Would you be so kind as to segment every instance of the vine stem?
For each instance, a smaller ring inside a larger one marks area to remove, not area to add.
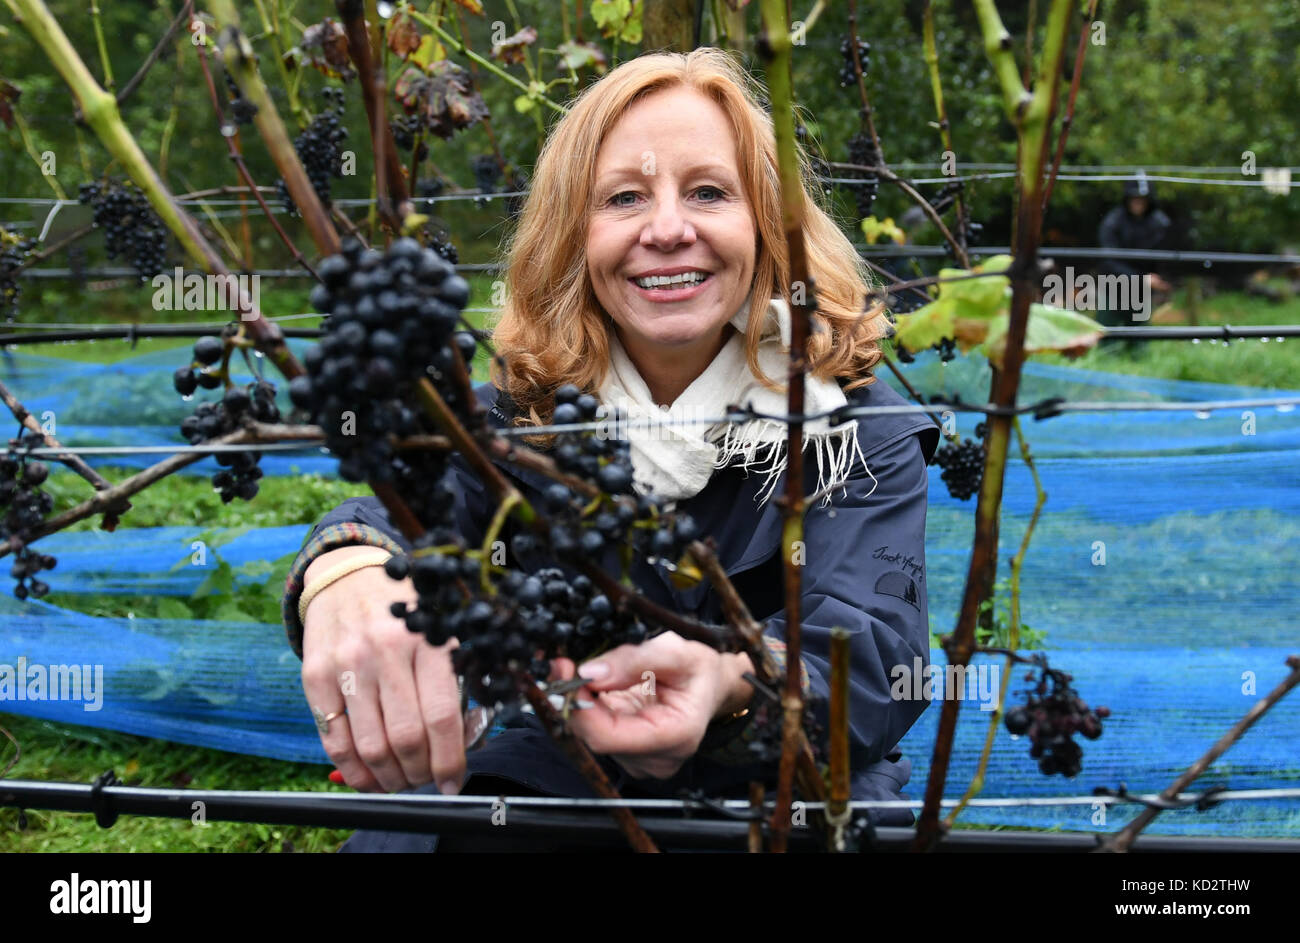
[[[46,447],[53,449],[62,449],[60,443],[51,435],[46,433],[30,412],[4,384],[0,381],[0,397],[16,418],[25,428],[40,435]],[[51,457],[65,465],[84,479],[97,491],[105,491],[112,487],[110,483],[74,453],[67,453]],[[132,506],[126,501],[106,511],[103,523],[103,529],[111,532],[116,528],[121,513],[125,513]]]
[[[266,217],[282,242],[290,251],[295,261],[303,267],[313,278],[317,277],[315,271],[293,242],[270,209],[261,191],[252,178],[234,136],[226,138],[230,158],[235,164],[236,168],[248,191],[254,196]],[[201,68],[219,124],[224,123],[224,115],[208,63],[206,49],[201,44],[197,49]]]
[[[1076,100],[1081,80],[1091,27],[1095,17],[1097,0],[1090,0],[1089,6],[1079,39],[1077,47],[1066,112],[1063,119],[1055,153],[1044,192],[1043,201],[1044,215],[1051,197],[1063,157],[1066,143],[1073,122]]]
[[[340,240],[327,212],[308,178],[256,66],[256,58],[250,43],[241,30],[239,16],[232,0],[209,0],[209,4],[221,27],[217,42],[224,66],[242,94],[255,108],[254,122],[281,176],[319,251],[325,255],[334,255],[340,252]]]
[[[574,764],[600,798],[611,799],[621,798],[590,750],[574,736],[546,696],[528,676],[517,679],[536,715],[555,741]],[[623,807],[610,810],[634,851],[641,853],[657,853],[659,849],[641,826],[630,808]]]
[[[108,55],[100,18],[100,12],[97,0],[91,0],[91,12],[93,29],[104,76],[104,87],[111,92],[115,86],[110,60]]]
[[[1169,785],[1159,796],[1166,800],[1176,800],[1183,790],[1203,774],[1209,766],[1231,747],[1249,728],[1286,694],[1300,683],[1300,656],[1292,655],[1284,663],[1292,670],[1271,692],[1259,701],[1203,755]],[[1126,852],[1139,833],[1161,813],[1160,809],[1145,807],[1131,822],[1100,845],[1096,852]]]
[[[1013,417],[1013,424],[1022,457],[1032,476],[1036,494],[1035,506],[1018,550],[1011,562],[1010,589],[1010,619],[1008,649],[1013,652],[1019,648],[1020,634],[1020,579],[1024,559],[1034,530],[1047,497],[1018,417]],[[994,740],[1004,714],[1003,708],[1015,660],[1014,656],[1008,654],[1001,681],[997,708],[990,719],[982,752],[970,785],[959,802],[944,820],[944,829],[951,828],[957,817],[974,797],[981,791]]]
[[[374,157],[377,211],[393,232],[400,234],[403,220],[411,211],[403,169],[392,130],[386,116],[386,83],[382,55],[372,48],[371,38],[366,29],[365,6],[362,0],[336,0],[336,9],[343,23],[348,40],[349,56],[358,72]]]
[[[114,97],[100,88],[53,16],[41,0],[5,0],[43,50],[70,88],[89,125],[112,155],[122,164],[133,181],[139,186],[162,221],[176,237],[189,256],[208,272],[226,277],[230,274],[226,264],[201,233],[192,217],[182,211],[122,121]],[[243,327],[284,376],[291,378],[302,373],[302,368],[289,350],[278,326],[266,320],[241,297]]]
[[[1014,263],[1008,271],[1013,287],[1003,363],[994,373],[990,400],[1003,408],[1015,407],[1024,356],[1024,342],[1030,306],[1038,290],[1034,279],[1042,222],[1042,163],[1048,139],[1047,117],[1058,89],[1072,0],[1052,0],[1038,82],[1032,95],[1021,85],[1008,34],[999,17],[994,0],[974,0],[987,51],[1002,85],[1004,104],[1016,128],[1022,156],[1018,190]],[[990,415],[988,449],[978,498],[975,535],[957,627],[944,646],[950,664],[967,665],[975,648],[975,629],[981,604],[990,596],[996,573],[999,517],[1011,427],[1009,414]],[[929,851],[942,836],[939,812],[950,759],[960,701],[952,697],[943,702],[925,794],[925,801],[912,850]]]
[[[135,91],[160,56],[163,50],[175,35],[181,24],[190,18],[193,0],[185,0],[180,11],[176,15],[146,58],[144,62],[117,94],[116,99],[119,106]]]
[[[908,181],[891,170],[882,163],[874,166],[855,164],[844,162],[826,162],[828,168],[871,172],[900,188],[914,203],[920,207],[927,217],[937,228],[944,239],[948,244],[959,264],[968,269],[969,262],[966,250],[949,229],[931,203]]]
[[[473,61],[483,68],[541,102],[560,114],[567,114],[569,109],[546,96],[535,91],[514,76],[499,67],[494,63],[469,49],[429,17],[407,6],[407,11],[410,16],[437,34],[441,40],[449,44],[454,49]]]
[[[791,326],[787,402],[789,415],[802,416],[805,398],[806,342],[810,329],[811,309],[808,299],[816,291],[808,274],[803,231],[803,192],[797,169],[791,74],[791,42],[784,0],[762,0],[761,11],[764,31],[758,46],[764,61],[771,104],[780,179],[783,228],[787,244]],[[770,850],[779,854],[786,851],[791,824],[794,778],[803,713],[801,634],[802,577],[798,549],[802,546],[804,506],[803,455],[803,422],[794,420],[788,424],[785,496],[779,501],[782,515],[782,552],[786,629],[786,678],[781,698],[783,722],[777,793],[771,826]]]
[[[45,174],[40,154],[38,155],[33,144],[27,124],[16,104],[10,106],[12,115],[25,149],[41,173],[42,177],[51,188],[58,200],[65,201],[69,198],[54,174]]]
[[[945,150],[956,156],[952,144],[951,129],[944,102],[934,25],[933,6],[931,0],[925,0],[923,11],[923,31],[924,57],[928,68],[941,138]],[[963,194],[964,186],[959,188],[956,194],[958,240],[963,251],[958,260],[963,268],[969,268],[969,262],[965,260],[965,249],[967,241],[967,213]]]

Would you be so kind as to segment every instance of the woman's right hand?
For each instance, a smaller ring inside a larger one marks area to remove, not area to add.
[[[304,618],[302,681],[308,704],[328,715],[346,708],[347,713],[333,719],[320,740],[348,785],[359,790],[396,792],[433,781],[445,795],[459,792],[466,770],[460,694],[450,655],[457,642],[434,648],[389,611],[393,601],[416,602],[416,592],[410,579],[395,582],[378,566],[365,567],[345,576],[316,594],[309,605]],[[308,585],[322,573],[368,547],[341,547],[320,556],[307,569],[304,580]]]

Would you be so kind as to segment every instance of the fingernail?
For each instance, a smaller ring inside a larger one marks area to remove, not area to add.
[[[345,780],[343,775],[340,770],[335,769],[330,772],[328,778],[330,782],[337,784],[345,784]]]
[[[455,779],[447,779],[439,783],[440,792],[445,795],[454,795],[458,794],[460,787],[460,782]]]
[[[583,664],[577,671],[578,675],[589,680],[599,680],[609,675],[611,670],[609,664],[602,662]]]

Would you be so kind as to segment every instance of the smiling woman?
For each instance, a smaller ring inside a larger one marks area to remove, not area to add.
[[[749,312],[751,299],[790,299],[792,289],[782,224],[775,139],[755,81],[724,51],[706,47],[687,54],[649,54],[626,63],[586,90],[552,131],[538,161],[529,198],[506,254],[506,298],[493,339],[506,364],[492,378],[508,393],[526,423],[546,424],[554,408],[551,392],[566,380],[586,389],[600,386],[610,359],[610,338],[620,341],[658,403],[670,403],[710,364],[730,335],[729,320]],[[869,280],[851,242],[813,198],[821,190],[805,185],[805,240],[818,308],[809,348],[814,377],[848,377],[847,390],[868,384],[880,354],[877,342],[888,330],[883,306],[862,310]],[[782,388],[759,368],[759,347],[767,322],[746,319],[744,346],[747,363],[759,382],[775,391]],[[706,275],[697,285],[659,286],[649,280],[693,271]],[[813,178],[805,154],[798,153],[803,180]]]
[[[648,433],[629,433],[634,488],[682,512],[714,540],[719,561],[755,617],[766,620],[765,643],[777,664],[784,664],[780,511],[769,501],[785,472],[787,427],[779,421],[691,422],[743,402],[765,415],[784,414],[791,296],[773,131],[751,78],[720,49],[700,49],[685,55],[655,53],[625,63],[585,91],[550,133],[507,256],[507,296],[494,334],[493,380],[475,390],[496,428],[540,426],[581,401],[612,408],[630,420],[667,416],[670,421]],[[376,498],[349,499],[321,520],[291,569],[283,609],[290,642],[302,656],[306,700],[322,718],[321,741],[349,784],[359,789],[590,796],[591,792],[531,713],[511,716],[504,730],[468,753],[451,648],[430,646],[389,611],[391,603],[417,598],[410,577],[395,582],[373,564],[412,548]],[[827,696],[831,629],[842,626],[852,634],[851,759],[855,799],[897,799],[911,768],[895,747],[927,702],[890,696],[892,666],[924,669],[929,654],[925,570],[926,464],[938,441],[938,428],[914,412],[832,424],[826,418],[805,422],[805,493],[820,495],[805,515],[801,671],[809,697]],[[571,713],[569,724],[626,796],[665,796],[689,787],[716,796],[745,796],[751,781],[775,781],[757,734],[758,695],[745,677],[755,669],[747,654],[725,654],[667,631],[639,645],[621,645],[580,666],[556,657],[551,680],[588,679],[580,694],[591,707]],[[854,248],[806,189],[805,239],[815,307],[805,412],[826,415],[846,405],[897,405],[902,398],[871,376],[887,320],[881,307],[862,310],[868,284]],[[714,625],[724,620],[721,600],[707,583],[681,589],[656,557],[635,553],[618,565],[642,594],[660,605]],[[454,460],[450,502],[467,545],[482,545],[496,509],[466,464]],[[437,838],[363,831],[344,850],[447,850]],[[499,466],[529,502],[544,502],[550,480],[505,462]],[[514,562],[531,573],[557,564],[536,549]],[[507,517],[499,536],[514,550],[515,521]],[[539,432],[527,441],[549,451],[554,438]],[[884,824],[910,824],[904,812],[880,816]]]

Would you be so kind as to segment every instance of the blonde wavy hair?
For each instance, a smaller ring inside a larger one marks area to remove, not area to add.
[[[629,107],[652,92],[686,85],[706,95],[726,113],[737,142],[736,158],[743,187],[757,223],[758,242],[752,295],[761,286],[790,303],[788,254],[782,224],[777,152],[771,118],[759,104],[759,84],[726,51],[705,46],[685,54],[654,52],[623,63],[581,93],[551,131],[534,168],[530,191],[513,234],[504,247],[505,295],[501,314],[493,332],[493,344],[504,363],[493,361],[490,379],[516,403],[516,425],[546,425],[554,411],[554,391],[565,382],[593,392],[603,380],[609,360],[609,319],[594,294],[584,255],[596,157],[606,136]],[[852,244],[820,204],[821,188],[815,184],[807,154],[796,148],[805,202],[804,232],[808,269],[815,284],[814,332],[807,341],[812,374],[821,379],[848,378],[847,390],[873,383],[871,372],[882,356],[878,342],[889,331],[883,303],[864,310],[864,300],[873,283]],[[745,340],[749,367],[759,382],[776,392],[786,387],[761,372],[756,357],[763,319],[751,319]],[[545,446],[553,436],[525,437]]]

